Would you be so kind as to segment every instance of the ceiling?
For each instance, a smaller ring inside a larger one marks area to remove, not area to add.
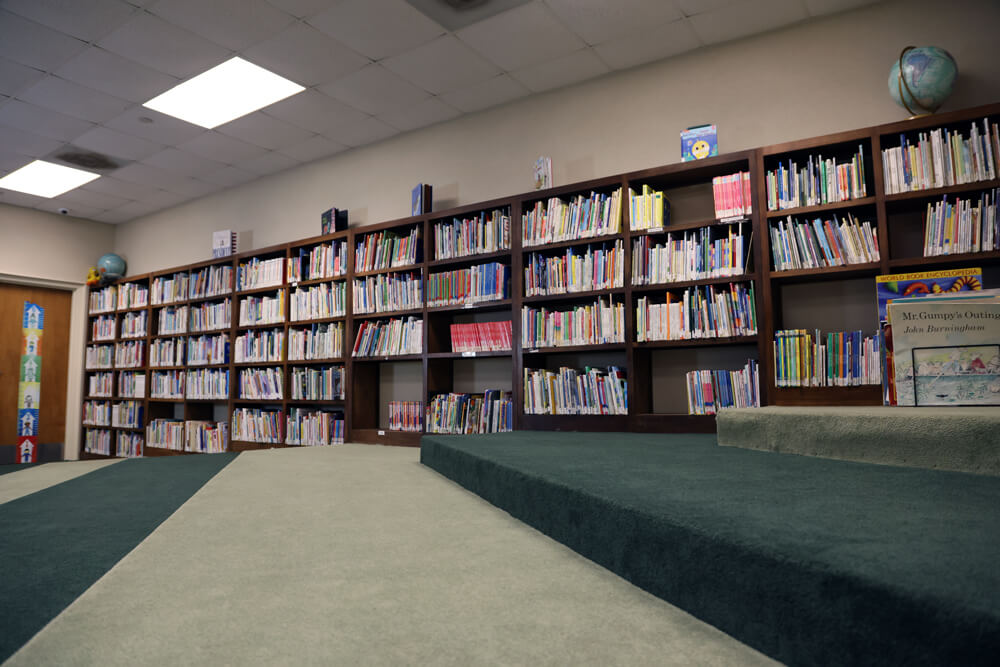
[[[38,158],[79,150],[97,152],[124,166],[52,200],[0,189],[0,202],[113,223],[120,223],[283,170],[459,116],[647,62],[865,4],[873,0],[492,0],[501,13],[479,20],[491,7],[477,9],[474,22],[450,31],[445,27],[455,15],[436,21],[415,8],[446,4],[439,0],[259,0],[0,0],[0,177]],[[308,87],[304,92],[209,131],[142,107],[142,102],[236,55]]]

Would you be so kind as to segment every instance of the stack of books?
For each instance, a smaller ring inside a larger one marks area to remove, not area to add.
[[[342,366],[331,366],[322,368],[300,367],[293,367],[290,385],[291,396],[293,400],[322,400],[331,401],[344,399],[344,382]]]
[[[453,218],[452,222],[436,222],[434,228],[435,250],[435,259],[446,259],[464,257],[472,255],[497,252],[510,249],[510,218],[504,211],[497,209],[488,214],[484,211],[474,218]]]
[[[283,381],[281,368],[247,368],[240,371],[239,382],[239,397],[243,399],[258,400],[281,400],[283,396]]]
[[[768,210],[772,211],[839,202],[867,197],[867,191],[863,148],[860,144],[857,152],[848,163],[838,164],[835,158],[824,159],[821,155],[809,157],[806,163],[800,167],[797,162],[789,159],[787,165],[779,164],[778,168],[767,172],[766,177]]]
[[[233,440],[248,442],[278,444],[282,442],[281,423],[282,412],[273,410],[265,410],[254,408],[239,407],[234,409],[231,422],[231,430]]]
[[[496,262],[432,274],[428,277],[427,286],[428,306],[439,306],[469,304],[474,304],[505,299],[510,297],[510,271],[509,266]]]
[[[561,255],[547,256],[537,253],[531,253],[524,269],[525,279],[525,296],[549,295],[619,288],[623,286],[624,248],[622,240],[617,240],[612,248],[604,244],[596,248],[589,245],[583,253],[574,248],[568,248]]]
[[[720,338],[756,335],[757,331],[755,299],[753,283],[730,283],[728,287],[711,285],[687,288],[679,299],[668,292],[666,303],[660,304],[650,303],[648,296],[637,299],[636,326],[638,342],[665,340],[681,340],[703,338]]]
[[[752,215],[752,205],[750,175],[748,171],[722,176],[714,177],[712,181],[715,215],[716,219],[741,218]]]
[[[582,370],[562,367],[556,372],[545,369],[525,369],[524,386],[524,410],[526,414],[595,415],[626,415],[628,411],[627,384],[623,370],[617,367],[602,369],[588,367]]]
[[[1000,195],[1000,189],[994,189],[983,194],[974,206],[971,200],[958,198],[955,204],[948,203],[946,195],[940,202],[928,203],[925,218],[924,256],[931,256],[1000,250],[1000,222],[997,215],[997,200]]]
[[[742,222],[738,225],[704,227],[684,232],[676,239],[672,233],[667,235],[665,242],[654,244],[651,236],[643,236],[633,241],[632,267],[632,285],[658,284],[739,276],[745,274],[749,252],[749,242],[745,241]]]
[[[313,410],[306,410],[292,407],[289,411],[286,418],[286,437],[285,444],[305,446],[324,446],[344,444],[344,423],[343,413]]]
[[[354,280],[352,292],[353,296],[353,312],[361,314],[368,313],[389,312],[421,308],[423,304],[422,279],[420,272],[381,274]]]
[[[919,133],[916,142],[912,142],[905,134],[900,134],[900,146],[882,149],[882,157],[886,194],[894,194],[996,179],[1000,157],[1000,140],[997,123],[990,124],[984,117],[981,129],[972,122],[968,138],[959,131],[942,128]]]
[[[399,318],[383,321],[363,321],[359,328],[352,353],[355,357],[378,356],[393,356],[413,354],[420,354],[422,349],[423,319],[409,317],[405,319]]]
[[[345,316],[346,310],[346,283],[340,282],[331,284],[325,283],[306,288],[295,288],[292,292],[290,299],[290,321],[300,321]]]
[[[187,371],[186,382],[186,397],[190,399],[203,400],[225,400],[229,398],[229,369],[200,369]]]
[[[414,264],[418,261],[419,236],[419,229],[415,226],[406,237],[401,237],[391,231],[376,232],[364,235],[356,244],[355,265],[355,271],[360,272],[385,269],[406,266]]]
[[[452,434],[474,434],[512,431],[513,406],[512,393],[499,390],[487,390],[481,395],[458,393],[439,394],[432,399],[426,410],[427,433]]]
[[[779,271],[786,270],[829,267],[878,262],[880,257],[876,227],[867,221],[861,222],[849,212],[842,220],[835,213],[830,221],[817,218],[810,223],[794,220],[789,216],[786,221],[779,221],[770,225],[771,249],[775,270]]]
[[[529,348],[612,344],[625,342],[625,311],[623,303],[606,302],[600,299],[591,304],[577,306],[569,311],[551,311],[546,308],[538,309],[526,306],[522,310],[522,347]]]
[[[346,275],[347,253],[348,249],[346,241],[336,241],[330,244],[322,244],[309,249],[299,247],[297,256],[290,258],[287,267],[287,281],[292,284],[299,281],[331,278]]]
[[[753,407],[760,407],[759,388],[759,372],[758,363],[751,358],[742,369],[730,371],[726,370],[697,370],[687,373],[685,377],[687,386],[688,414],[709,415],[716,414],[720,409],[734,407],[738,408]]]
[[[295,361],[327,359],[340,357],[343,353],[344,327],[343,323],[332,323],[328,324],[314,324],[306,329],[289,329],[288,360]]]
[[[779,387],[817,387],[840,386],[880,385],[882,377],[882,361],[881,341],[878,335],[866,336],[860,331],[827,333],[824,338],[817,329],[813,332],[804,329],[776,330],[774,344],[775,366],[775,384]]]
[[[591,191],[589,197],[579,195],[566,202],[554,196],[546,202],[537,202],[533,208],[522,215],[522,245],[526,247],[561,241],[568,241],[614,234],[621,232],[621,188],[608,195]]]
[[[245,290],[261,288],[281,285],[284,277],[284,257],[268,259],[252,258],[245,263],[239,265],[237,273],[237,290]]]
[[[506,321],[471,323],[454,323],[450,325],[450,333],[453,352],[470,353],[485,351],[509,351],[512,347],[512,341],[511,337],[512,327],[511,321]]]
[[[418,401],[389,401],[388,406],[389,430],[399,431],[418,432],[422,431],[422,404]]]

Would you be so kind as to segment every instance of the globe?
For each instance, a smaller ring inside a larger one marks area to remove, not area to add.
[[[957,74],[957,65],[954,59],[945,49],[930,47],[906,47],[900,57],[891,67],[888,80],[889,91],[894,101],[904,107],[913,115],[932,113],[940,107],[951,93]],[[900,69],[904,77],[900,81]]]
[[[107,281],[117,280],[123,277],[126,271],[126,263],[121,257],[113,253],[107,253],[100,257],[97,262],[97,266],[99,271],[103,269],[103,278]]]

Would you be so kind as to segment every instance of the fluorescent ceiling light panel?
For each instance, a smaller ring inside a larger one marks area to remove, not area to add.
[[[303,91],[304,87],[238,57],[234,57],[146,102],[143,106],[209,129],[213,128]]]
[[[40,160],[36,160],[0,179],[0,188],[6,189],[48,198],[52,198],[99,178],[99,174]]]

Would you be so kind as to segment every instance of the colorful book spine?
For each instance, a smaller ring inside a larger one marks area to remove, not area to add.
[[[189,319],[189,313],[187,305],[182,307],[166,307],[159,310],[158,319],[158,334],[163,335],[186,333]]]
[[[344,383],[344,370],[342,366],[331,366],[322,368],[302,367],[294,367],[291,372],[290,388],[292,400],[303,400],[326,401],[343,400],[345,396]]]
[[[388,414],[389,429],[394,431],[421,432],[423,428],[422,420],[423,414],[422,404],[418,401],[390,401],[387,406]]]
[[[230,391],[229,386],[230,371],[226,369],[199,369],[186,371],[186,398],[198,400],[228,400]]]
[[[363,236],[356,244],[355,259],[355,271],[360,272],[387,269],[408,266],[418,262],[420,242],[419,228],[414,226],[406,236],[401,236],[391,231],[374,232]]]
[[[88,378],[88,396],[93,397],[111,397],[113,390],[113,373],[108,372],[90,374]]]
[[[121,316],[120,335],[121,338],[141,338],[147,335],[147,311],[138,311],[136,312],[128,312]]]
[[[187,357],[189,366],[214,365],[229,363],[229,339],[227,334],[219,334],[214,336],[204,335],[187,338]]]
[[[144,366],[144,360],[143,356],[144,348],[144,343],[141,341],[130,341],[126,342],[120,342],[115,345],[115,368],[132,368]]]
[[[143,406],[141,402],[132,400],[117,402],[112,405],[111,416],[111,426],[121,428],[141,428],[143,421]]]
[[[629,187],[629,214],[630,230],[635,231],[654,229],[662,229],[664,225],[669,224],[670,204],[663,191],[655,190],[647,184],[643,184],[639,194]]]
[[[819,268],[879,262],[880,256],[876,226],[868,221],[860,221],[849,212],[843,219],[836,214],[830,219],[817,218],[809,223],[789,218],[770,223],[770,241],[773,264],[776,271]]]
[[[470,323],[450,323],[450,335],[453,352],[468,353],[471,357],[475,352],[496,351],[508,351],[512,349],[512,321],[505,321]]]
[[[180,451],[184,450],[185,437],[184,430],[184,421],[177,419],[161,419],[152,419],[146,428],[146,443],[150,447]]]
[[[966,199],[958,198],[953,205],[945,195],[941,201],[927,204],[924,229],[925,233],[923,252],[924,256],[933,256],[992,251],[1000,249],[1000,220],[997,215],[997,201],[1000,196],[1000,187],[982,193],[975,205],[972,198]]]
[[[83,405],[82,416],[82,424],[92,426],[111,426],[111,405],[109,401],[85,401]]]
[[[288,353],[288,359],[292,361],[319,360],[338,358],[343,355],[344,335],[344,324],[339,323],[315,324],[308,328],[303,329],[289,328]]]
[[[133,398],[140,399],[145,397],[145,373],[141,372],[120,372],[118,379],[118,392],[117,396],[120,398]]]
[[[216,303],[202,303],[191,307],[189,311],[190,315],[190,325],[189,330],[194,333],[227,329],[231,326],[232,304],[230,297]]]
[[[116,456],[122,458],[136,458],[143,456],[143,437],[141,433],[137,433],[125,431],[118,431],[116,434]]]
[[[423,282],[420,272],[381,274],[353,280],[353,313],[369,313],[390,312],[420,308],[423,306]]]
[[[115,340],[115,332],[116,320],[114,315],[103,315],[94,319],[91,324],[91,341]],[[126,328],[123,322],[123,333]],[[126,316],[135,314],[129,312]],[[140,314],[145,315],[144,311]]]
[[[87,370],[96,369],[108,369],[114,367],[114,346],[110,345],[88,345],[86,349],[85,358],[85,367]]]
[[[285,271],[285,257],[279,257],[270,259],[253,258],[239,265],[237,272],[237,290],[246,290],[276,286],[282,285]]]
[[[910,136],[900,134],[899,145],[882,149],[882,160],[886,194],[897,194],[996,179],[998,174],[998,147],[998,125],[984,118],[981,124],[971,123],[968,135],[949,128],[940,128]]]
[[[189,420],[184,423],[184,451],[199,453],[217,453],[226,452],[228,445],[228,424],[224,422]]]
[[[568,241],[617,234],[621,231],[622,205],[622,192],[620,188],[609,194],[591,192],[589,196],[579,195],[567,202],[555,196],[545,202],[539,201],[528,211],[522,215],[522,246],[527,247],[562,241]]]
[[[228,294],[233,290],[233,270],[231,266],[210,266],[190,274],[188,297],[190,299],[206,298]]]
[[[591,304],[577,306],[569,311],[551,311],[544,307],[539,309],[527,306],[522,308],[522,347],[528,348],[576,346],[621,343],[625,342],[625,313],[624,304],[600,299]]]
[[[184,365],[184,358],[185,346],[183,340],[170,338],[171,339],[155,339],[150,342],[149,347],[149,362],[150,367],[180,366]]]
[[[84,440],[84,451],[91,454],[110,456],[111,452],[111,431],[103,429],[89,429],[85,429]]]
[[[352,355],[356,357],[387,356],[395,356],[422,353],[423,320],[419,318],[409,317],[407,318],[396,318],[385,321],[364,320],[360,325],[353,349]]]
[[[94,314],[112,312],[116,309],[117,299],[117,293],[116,286],[109,286],[98,290],[91,291],[89,295],[89,303],[88,314]]]
[[[281,400],[283,396],[283,377],[282,370],[278,368],[246,368],[239,371],[239,398],[253,400]]]
[[[237,441],[256,443],[279,444],[283,441],[282,432],[282,415],[280,411],[241,407],[233,410],[231,422],[232,440]]]
[[[171,276],[162,276],[153,279],[150,288],[150,297],[152,305],[168,304],[184,300],[188,298],[188,283],[189,277],[187,273],[178,273]]]
[[[752,204],[750,178],[749,171],[714,177],[712,181],[715,216],[718,219],[743,218],[752,214]]]
[[[149,299],[149,290],[146,286],[135,283],[125,283],[118,286],[118,297],[117,308],[121,310],[144,307],[148,305]]]
[[[583,370],[563,367],[556,371],[526,368],[524,372],[524,413],[529,414],[585,415],[626,415],[628,410],[627,383],[623,369],[613,366],[606,369],[588,367]]]
[[[285,444],[305,446],[322,446],[339,445],[344,443],[345,422],[342,413],[316,410],[308,410],[294,407],[289,409],[286,419],[286,437]]]
[[[683,232],[675,237],[673,233],[667,234],[665,241],[654,243],[651,236],[641,236],[633,241],[632,264],[632,285],[645,285],[740,276],[745,273],[749,254],[749,241],[745,239],[743,223],[726,225],[717,225]]]
[[[426,409],[425,421],[428,433],[451,434],[472,434],[506,432],[512,431],[513,400],[511,392],[497,390],[487,390],[484,394],[478,395],[459,393],[440,394],[433,397]]]
[[[655,303],[645,296],[637,299],[636,318],[637,342],[756,336],[757,330],[755,293],[753,283],[731,283],[727,285],[694,286],[686,289],[679,297],[668,291],[665,303]]]
[[[464,268],[432,274],[427,279],[427,306],[439,306],[473,304],[506,299],[510,297],[510,266],[496,262]]]
[[[697,370],[687,373],[685,377],[688,403],[688,414],[703,415],[717,414],[720,409],[734,408],[760,407],[759,384],[759,367],[755,360],[749,359],[743,368],[735,370]]]
[[[289,259],[287,266],[287,282],[292,283],[308,280],[314,280],[338,277],[346,274],[347,264],[347,242],[342,240],[331,243],[318,245],[311,248],[299,248],[296,256]]]
[[[769,211],[774,211],[806,206],[820,205],[864,198],[868,196],[864,151],[863,145],[859,145],[858,150],[848,162],[838,163],[836,158],[824,158],[820,155],[809,156],[803,165],[791,159],[766,173],[767,206]]]
[[[773,345],[775,358],[775,385],[779,387],[821,387],[875,385],[881,384],[882,374],[881,339],[879,335],[865,336],[862,331],[840,332],[831,332],[823,336],[819,330],[790,329],[776,331]]]
[[[343,316],[346,312],[346,283],[342,282],[332,283],[333,284],[324,283],[305,288],[295,288],[291,294],[290,303],[290,321],[303,321]]]
[[[555,256],[549,256],[538,253],[532,253],[528,256],[524,270],[525,296],[548,295],[619,288],[623,286],[624,266],[624,242],[618,239],[612,247],[604,244],[597,247],[587,246],[583,252],[578,248],[569,248]]]
[[[152,398],[167,399],[184,399],[184,375],[183,371],[173,370],[169,371],[154,371],[151,375],[150,389]]]
[[[439,221],[434,226],[435,259],[450,259],[497,252],[510,249],[511,245],[510,230],[510,218],[505,211],[497,209],[490,212],[483,211],[478,216],[469,218],[453,218],[451,222]]]
[[[284,322],[285,316],[285,309],[286,293],[284,289],[278,289],[274,295],[256,296],[248,296],[241,299],[240,304],[239,322],[241,326],[252,326],[264,324],[279,324]]]

